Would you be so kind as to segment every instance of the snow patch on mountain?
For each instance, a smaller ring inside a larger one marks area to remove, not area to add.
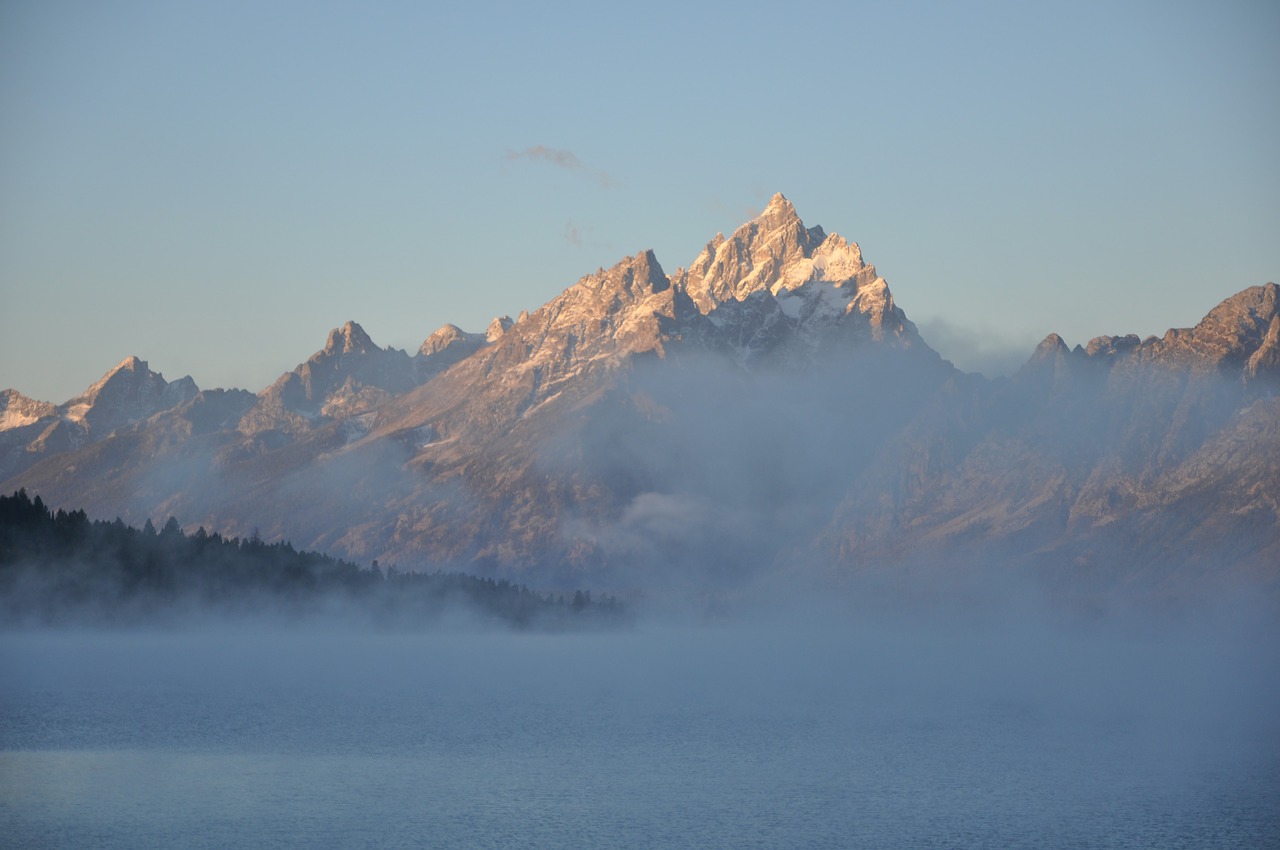
[[[0,392],[0,432],[27,426],[54,415],[57,407],[51,403],[32,399],[13,389]]]

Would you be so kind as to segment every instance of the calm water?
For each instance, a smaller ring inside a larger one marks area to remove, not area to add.
[[[230,630],[219,633],[9,633],[0,637],[0,844],[11,847],[734,847],[1280,847],[1280,683],[1272,646],[1196,635],[1095,635],[1026,627],[921,629],[900,625],[655,628],[613,635],[389,634]]]

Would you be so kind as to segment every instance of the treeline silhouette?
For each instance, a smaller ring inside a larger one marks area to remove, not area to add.
[[[248,539],[225,538],[202,528],[185,535],[172,516],[158,532],[149,519],[141,530],[120,521],[90,521],[83,510],[50,510],[41,499],[21,491],[0,498],[0,614],[5,624],[134,624],[175,623],[204,616],[255,615],[300,618],[348,618],[394,626],[430,625],[454,614],[504,623],[517,628],[573,628],[616,625],[625,620],[625,610],[615,597],[576,590],[571,596],[542,594],[521,585],[454,572],[414,572],[368,568],[316,552],[298,551],[288,542],[265,543],[255,534]]]

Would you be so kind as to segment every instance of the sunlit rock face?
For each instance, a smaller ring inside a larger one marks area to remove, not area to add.
[[[633,586],[666,580],[714,586],[798,571],[840,576],[875,567],[931,562],[1008,564],[1088,579],[1187,587],[1212,571],[1277,577],[1280,491],[1280,325],[1275,284],[1247,289],[1223,302],[1195,327],[1143,340],[1121,333],[1071,347],[1055,334],[1045,339],[1016,376],[992,382],[956,371],[927,346],[856,244],[803,223],[789,201],[777,194],[761,214],[726,238],[718,234],[690,264],[669,274],[649,250],[582,278],[533,312],[495,318],[483,333],[446,325],[426,337],[416,354],[379,347],[353,322],[331,332],[323,348],[258,395],[238,390],[198,392],[188,378],[168,385],[140,362],[121,364],[120,390],[103,385],[56,409],[10,391],[4,398],[5,487],[25,486],[51,502],[133,520],[168,516],[234,535],[252,533],[407,569],[464,568],[549,584],[584,578]]]
[[[9,389],[0,394],[0,432],[26,427],[56,414],[56,408],[54,404],[29,398],[15,390]]]
[[[745,302],[760,293],[769,293],[782,315],[800,325],[826,323],[848,314],[860,315],[875,335],[915,336],[915,329],[895,306],[887,285],[872,265],[865,264],[858,244],[849,243],[836,234],[826,235],[820,226],[806,228],[790,202],[781,193],[774,196],[760,217],[740,227],[728,239],[718,234],[687,269],[678,269],[671,279],[686,291],[702,313],[710,314],[729,304]]]

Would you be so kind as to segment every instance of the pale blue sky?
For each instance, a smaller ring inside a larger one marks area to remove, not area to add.
[[[0,384],[52,402],[66,400],[131,353],[172,379],[190,373],[200,386],[260,388],[322,346],[328,329],[355,318],[380,344],[412,349],[445,321],[480,331],[494,315],[536,308],[584,274],[650,247],[668,271],[690,262],[717,231],[730,231],[782,190],[806,220],[858,242],[928,339],[963,366],[988,365],[1056,330],[1072,344],[1101,333],[1155,333],[1194,322],[1225,296],[1280,276],[1280,3],[1172,2],[777,4],[457,4],[443,11],[425,3],[101,2],[7,0],[0,10]]]

